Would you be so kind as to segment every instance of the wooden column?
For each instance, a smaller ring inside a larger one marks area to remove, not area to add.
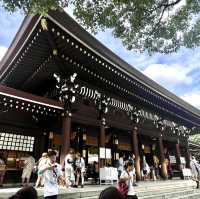
[[[177,164],[180,171],[181,169],[181,164],[180,160],[181,154],[180,149],[179,140],[177,140],[176,146],[176,150]]]
[[[190,168],[190,159],[191,155],[189,150],[189,146],[188,141],[187,139],[186,152],[186,168]]]
[[[60,162],[62,163],[64,160],[65,156],[68,152],[68,151],[70,148],[70,141],[71,125],[71,117],[67,116],[63,116],[62,121],[62,142],[61,151]]]
[[[105,147],[105,129],[104,125],[101,124],[100,129],[100,136],[99,143],[99,147]],[[105,165],[105,159],[100,159],[100,156],[99,158],[99,164],[100,168],[104,167]]]
[[[48,139],[48,149],[52,149],[53,145],[53,132],[49,132]]]
[[[140,164],[140,158],[139,153],[138,144],[137,129],[138,131],[137,127],[134,127],[133,131],[132,136],[133,149],[135,157],[135,164],[136,174],[136,178],[137,180],[141,180]]]
[[[163,143],[162,134],[160,134],[159,137],[158,142],[159,140],[159,144],[160,156],[161,169],[163,178],[166,179],[167,179],[168,176],[167,171],[167,166],[165,160],[164,150]]]

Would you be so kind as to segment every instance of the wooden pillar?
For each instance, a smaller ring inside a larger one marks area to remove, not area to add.
[[[160,134],[159,137],[158,142],[159,140],[159,144],[160,156],[161,169],[163,178],[166,179],[167,179],[168,176],[167,171],[167,166],[165,160],[164,150],[163,143],[162,134]]]
[[[189,144],[187,139],[186,152],[186,168],[190,168],[190,159],[191,155],[189,149]]]
[[[180,149],[179,140],[177,140],[176,147],[176,151],[177,163],[178,169],[181,170],[181,164],[180,160],[181,154]]]
[[[100,129],[100,136],[99,143],[99,147],[101,147],[105,148],[105,126],[101,124]],[[100,159],[100,156],[99,158],[99,164],[100,168],[104,167],[105,165],[105,159]]]
[[[133,149],[135,157],[135,162],[136,178],[137,180],[141,180],[140,164],[140,158],[139,153],[138,144],[137,129],[138,131],[137,127],[134,127],[133,131],[132,136]]]
[[[48,149],[52,149],[53,145],[53,138],[51,138],[51,136],[52,132],[49,132],[48,139]]]
[[[68,151],[70,148],[70,141],[71,125],[71,117],[67,116],[63,116],[62,121],[62,142],[61,151],[60,162],[62,163],[64,160],[65,156],[68,152]]]

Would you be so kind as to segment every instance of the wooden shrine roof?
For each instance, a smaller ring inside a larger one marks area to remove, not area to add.
[[[52,77],[52,73],[63,71],[66,76],[75,71],[80,77],[81,81],[86,82],[95,87],[103,89],[109,93],[109,91],[131,102],[147,106],[159,113],[169,112],[167,116],[174,114],[174,118],[181,117],[191,122],[190,126],[200,126],[200,110],[192,106],[147,77],[123,60],[116,55],[87,32],[70,17],[65,12],[51,11],[47,17],[48,29],[49,34],[43,31],[40,24],[40,16],[29,16],[25,18],[18,32],[6,54],[0,64],[0,83],[10,87],[39,95],[43,95],[52,89],[55,83]],[[58,49],[58,56],[52,55],[52,47]]]
[[[29,112],[31,112],[35,114],[52,115],[52,116],[56,114],[61,113],[63,109],[63,105],[61,102],[43,97],[38,96],[28,93],[11,88],[1,85],[0,86],[0,107],[5,109],[6,110],[11,110],[11,109],[24,111]]]

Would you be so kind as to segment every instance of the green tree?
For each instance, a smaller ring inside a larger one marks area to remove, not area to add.
[[[49,9],[56,9],[60,7],[63,8],[68,6],[72,6],[74,10],[74,14],[81,25],[82,25],[94,33],[104,30],[108,28],[112,30],[114,36],[121,39],[125,47],[130,50],[147,51],[151,54],[155,52],[168,53],[175,52],[183,46],[187,48],[194,48],[200,46],[200,0],[1,0],[6,9],[12,12],[17,9],[21,9],[26,13],[33,13],[46,14]]]
[[[195,143],[200,144],[200,134],[196,134],[189,137],[190,142],[191,141]]]

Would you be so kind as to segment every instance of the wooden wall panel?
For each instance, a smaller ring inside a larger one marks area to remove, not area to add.
[[[122,134],[119,134],[118,137],[119,140],[118,149],[123,150],[132,151],[132,139],[130,134],[126,135]]]

